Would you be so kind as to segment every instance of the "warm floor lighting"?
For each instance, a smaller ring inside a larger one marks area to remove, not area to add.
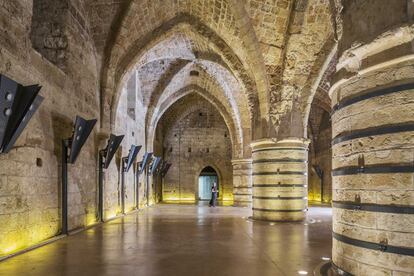
[[[307,275],[308,273],[309,272],[305,271],[302,270],[297,272],[301,275]]]
[[[107,213],[105,218],[106,220],[114,218],[117,216],[117,211],[111,211]]]
[[[55,236],[58,231],[58,224],[50,225],[46,224],[33,227],[29,232],[27,227],[17,231],[5,234],[0,237],[0,255],[1,257],[18,252],[24,249],[38,244],[50,238]]]
[[[95,214],[90,213],[86,215],[86,226],[89,226],[94,224],[97,223],[96,217]]]

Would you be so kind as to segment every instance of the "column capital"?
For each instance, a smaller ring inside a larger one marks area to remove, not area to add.
[[[245,164],[250,164],[252,163],[252,159],[250,158],[246,158],[248,159],[232,159],[231,162],[234,167],[234,165]]]
[[[307,150],[310,142],[310,140],[305,138],[299,138],[291,137],[293,138],[288,138],[280,140],[278,140],[275,138],[268,138],[252,141],[251,146],[253,151],[259,149],[263,150],[267,149],[282,148],[294,148],[303,149]]]

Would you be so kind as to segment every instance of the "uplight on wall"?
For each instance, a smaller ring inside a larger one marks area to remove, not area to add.
[[[131,145],[128,156],[122,158],[121,179],[121,209],[123,214],[125,214],[125,173],[127,173],[131,167],[137,156],[142,146]]]
[[[165,162],[162,167],[160,171],[161,177],[164,178],[168,172],[169,170],[172,165],[171,163]]]
[[[98,215],[100,222],[103,222],[104,218],[103,194],[104,190],[104,183],[103,170],[108,168],[112,160],[124,137],[124,135],[117,136],[113,134],[111,134],[108,141],[106,148],[99,151],[99,181],[98,186],[99,194],[98,199],[99,197],[98,204]]]
[[[156,175],[158,167],[159,166],[161,161],[161,157],[155,157],[155,155],[152,164],[151,162],[150,173],[152,175]]]
[[[35,112],[39,107],[43,100],[43,98],[39,94],[41,87],[38,85],[24,86],[5,76],[0,74],[0,153],[7,153],[9,152]]]
[[[139,174],[142,174],[147,166],[151,160],[153,153],[151,152],[146,152],[143,157],[143,159],[141,163],[140,161],[141,166],[140,164],[139,170],[136,171],[139,172]]]
[[[62,196],[62,227],[61,234],[68,234],[68,169],[67,163],[74,164],[82,148],[90,134],[97,121],[97,119],[87,120],[79,116],[76,116],[73,133],[71,137],[66,139],[62,139],[62,184],[61,188]]]
[[[147,199],[147,206],[149,203],[148,195],[149,187],[149,183],[148,174],[148,170],[147,172],[148,165],[151,161],[153,154],[152,152],[146,152],[143,157],[143,160],[139,163],[141,164],[137,170],[137,178],[139,181],[139,175],[140,175],[144,172],[146,172],[145,184],[144,195]],[[138,199],[137,202],[137,207],[139,204]],[[138,193],[137,191],[137,193],[136,192],[138,198]]]

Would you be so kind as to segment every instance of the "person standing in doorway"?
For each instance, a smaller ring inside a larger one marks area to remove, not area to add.
[[[214,182],[212,187],[211,190],[212,193],[211,198],[209,205],[211,208],[211,206],[214,207],[216,206],[217,196],[218,191],[217,187],[217,183],[215,182]]]

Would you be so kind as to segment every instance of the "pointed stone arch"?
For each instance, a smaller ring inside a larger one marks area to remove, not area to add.
[[[168,109],[177,101],[193,93],[198,94],[214,106],[218,111],[222,117],[228,128],[232,145],[232,153],[235,158],[240,158],[243,154],[243,137],[244,139],[243,131],[240,125],[236,124],[230,113],[228,112],[226,107],[210,93],[205,89],[197,85],[189,85],[177,91],[161,102],[159,102],[156,108],[159,112],[154,113],[148,119],[146,123],[147,135],[147,147],[150,151],[152,148],[158,123]]]
[[[165,34],[171,32],[181,24],[187,24],[194,28],[198,34],[209,39],[217,49],[221,49],[220,54],[237,79],[242,84],[248,100],[248,104],[252,114],[260,117],[260,113],[257,88],[255,82],[251,76],[251,72],[246,71],[244,64],[222,38],[197,18],[189,14],[178,14],[177,16],[163,24],[144,36],[134,41],[131,47],[127,49],[122,57],[116,58],[113,56],[109,56],[107,62],[103,68],[101,79],[101,85],[103,101],[101,106],[102,122],[102,127],[110,127],[111,118],[116,107],[119,96],[120,85],[127,76],[139,58],[165,36]]]

